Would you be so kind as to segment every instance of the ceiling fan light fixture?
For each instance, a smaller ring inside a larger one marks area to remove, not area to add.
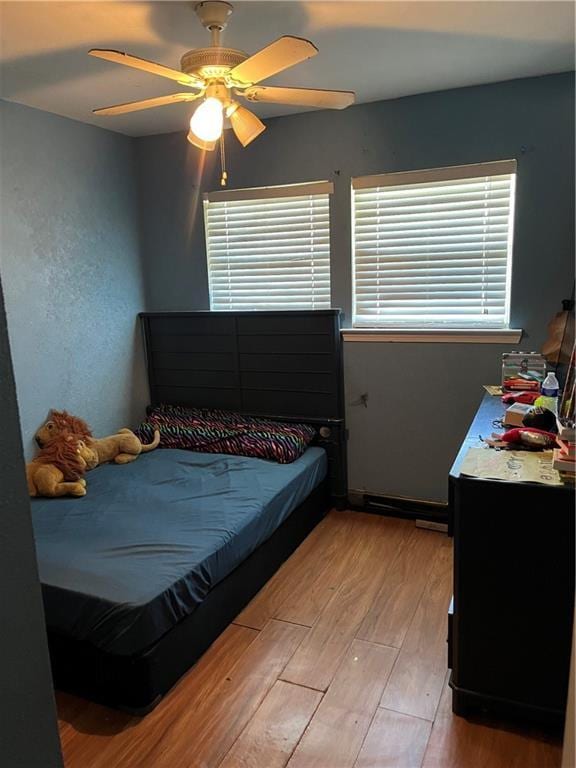
[[[265,130],[266,126],[254,113],[237,103],[235,103],[226,110],[233,130],[240,143],[245,147],[261,134]]]
[[[204,141],[195,135],[190,129],[187,135],[187,139],[191,144],[199,149],[206,151],[213,151],[216,147],[218,141]]]
[[[92,111],[100,115],[117,115],[182,102],[199,100],[199,105],[190,119],[190,130],[187,136],[189,142],[201,150],[212,152],[220,141],[223,176],[226,180],[225,163],[224,118],[228,118],[234,133],[245,148],[265,130],[265,125],[257,116],[231,98],[231,93],[250,102],[261,102],[326,109],[344,109],[356,100],[353,92],[315,89],[261,86],[261,82],[316,55],[319,51],[311,41],[292,35],[284,35],[250,56],[239,50],[223,46],[221,36],[234,7],[224,0],[195,0],[192,4],[201,23],[211,34],[211,45],[186,51],[181,58],[180,71],[164,65],[112,49],[90,49],[89,54],[97,58],[169,79],[194,90],[191,94],[183,92],[100,108]]]
[[[199,139],[204,142],[215,142],[220,138],[223,128],[223,105],[221,101],[214,97],[208,97],[201,103],[195,111],[190,121],[190,128],[192,133]]]

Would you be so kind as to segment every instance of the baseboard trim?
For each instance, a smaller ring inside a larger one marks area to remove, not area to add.
[[[448,503],[430,501],[401,496],[372,494],[352,489],[349,493],[349,498],[352,508],[370,513],[416,520],[422,527],[443,526],[433,529],[446,531],[448,522]]]
[[[448,533],[448,524],[434,521],[417,518],[415,522],[416,527],[441,532]]]

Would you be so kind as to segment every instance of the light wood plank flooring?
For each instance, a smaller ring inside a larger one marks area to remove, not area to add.
[[[446,615],[451,592],[452,546],[446,535],[416,528],[413,522],[358,513],[332,511],[199,661],[150,715],[141,720],[58,692],[57,696],[61,737],[66,768],[386,768],[558,768],[562,754],[559,741],[534,731],[513,729],[500,723],[466,720],[452,716],[446,666]]]

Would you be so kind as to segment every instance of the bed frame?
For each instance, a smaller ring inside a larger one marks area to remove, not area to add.
[[[339,310],[318,311],[145,313],[140,316],[143,328],[152,406],[160,403],[232,410],[277,420],[306,422],[318,428],[315,443],[327,450],[329,469],[327,478],[291,513],[274,534],[210,592],[200,606],[150,647],[134,656],[111,655],[89,644],[49,630],[48,635],[55,687],[140,716],[148,713],[196,661],[320,521],[332,505],[344,507],[347,495],[345,433]]]
[[[346,443],[340,327],[340,310],[144,313],[140,315],[143,326],[152,406],[162,403],[229,410],[276,420],[306,422],[317,427],[316,444],[324,448],[328,454],[331,493],[335,506],[343,507],[347,500]]]

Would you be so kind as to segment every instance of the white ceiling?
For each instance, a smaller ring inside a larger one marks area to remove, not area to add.
[[[328,2],[237,2],[223,43],[253,53],[284,33],[310,38],[321,51],[317,56],[271,79],[268,84],[356,90],[358,103],[438,90],[571,70],[574,66],[574,3],[535,1],[435,2],[350,2],[335,0]],[[190,2],[126,2],[119,0],[104,2],[29,2],[17,0],[0,3],[0,59],[2,70],[0,97],[134,136],[183,130],[193,108],[190,104],[178,104],[117,117],[94,117],[91,108],[167,94],[182,89],[174,82],[89,57],[85,52],[92,47],[120,49],[179,69],[179,57],[189,49],[208,45],[209,37],[196,18]],[[306,110],[259,104],[255,109],[262,118]]]

